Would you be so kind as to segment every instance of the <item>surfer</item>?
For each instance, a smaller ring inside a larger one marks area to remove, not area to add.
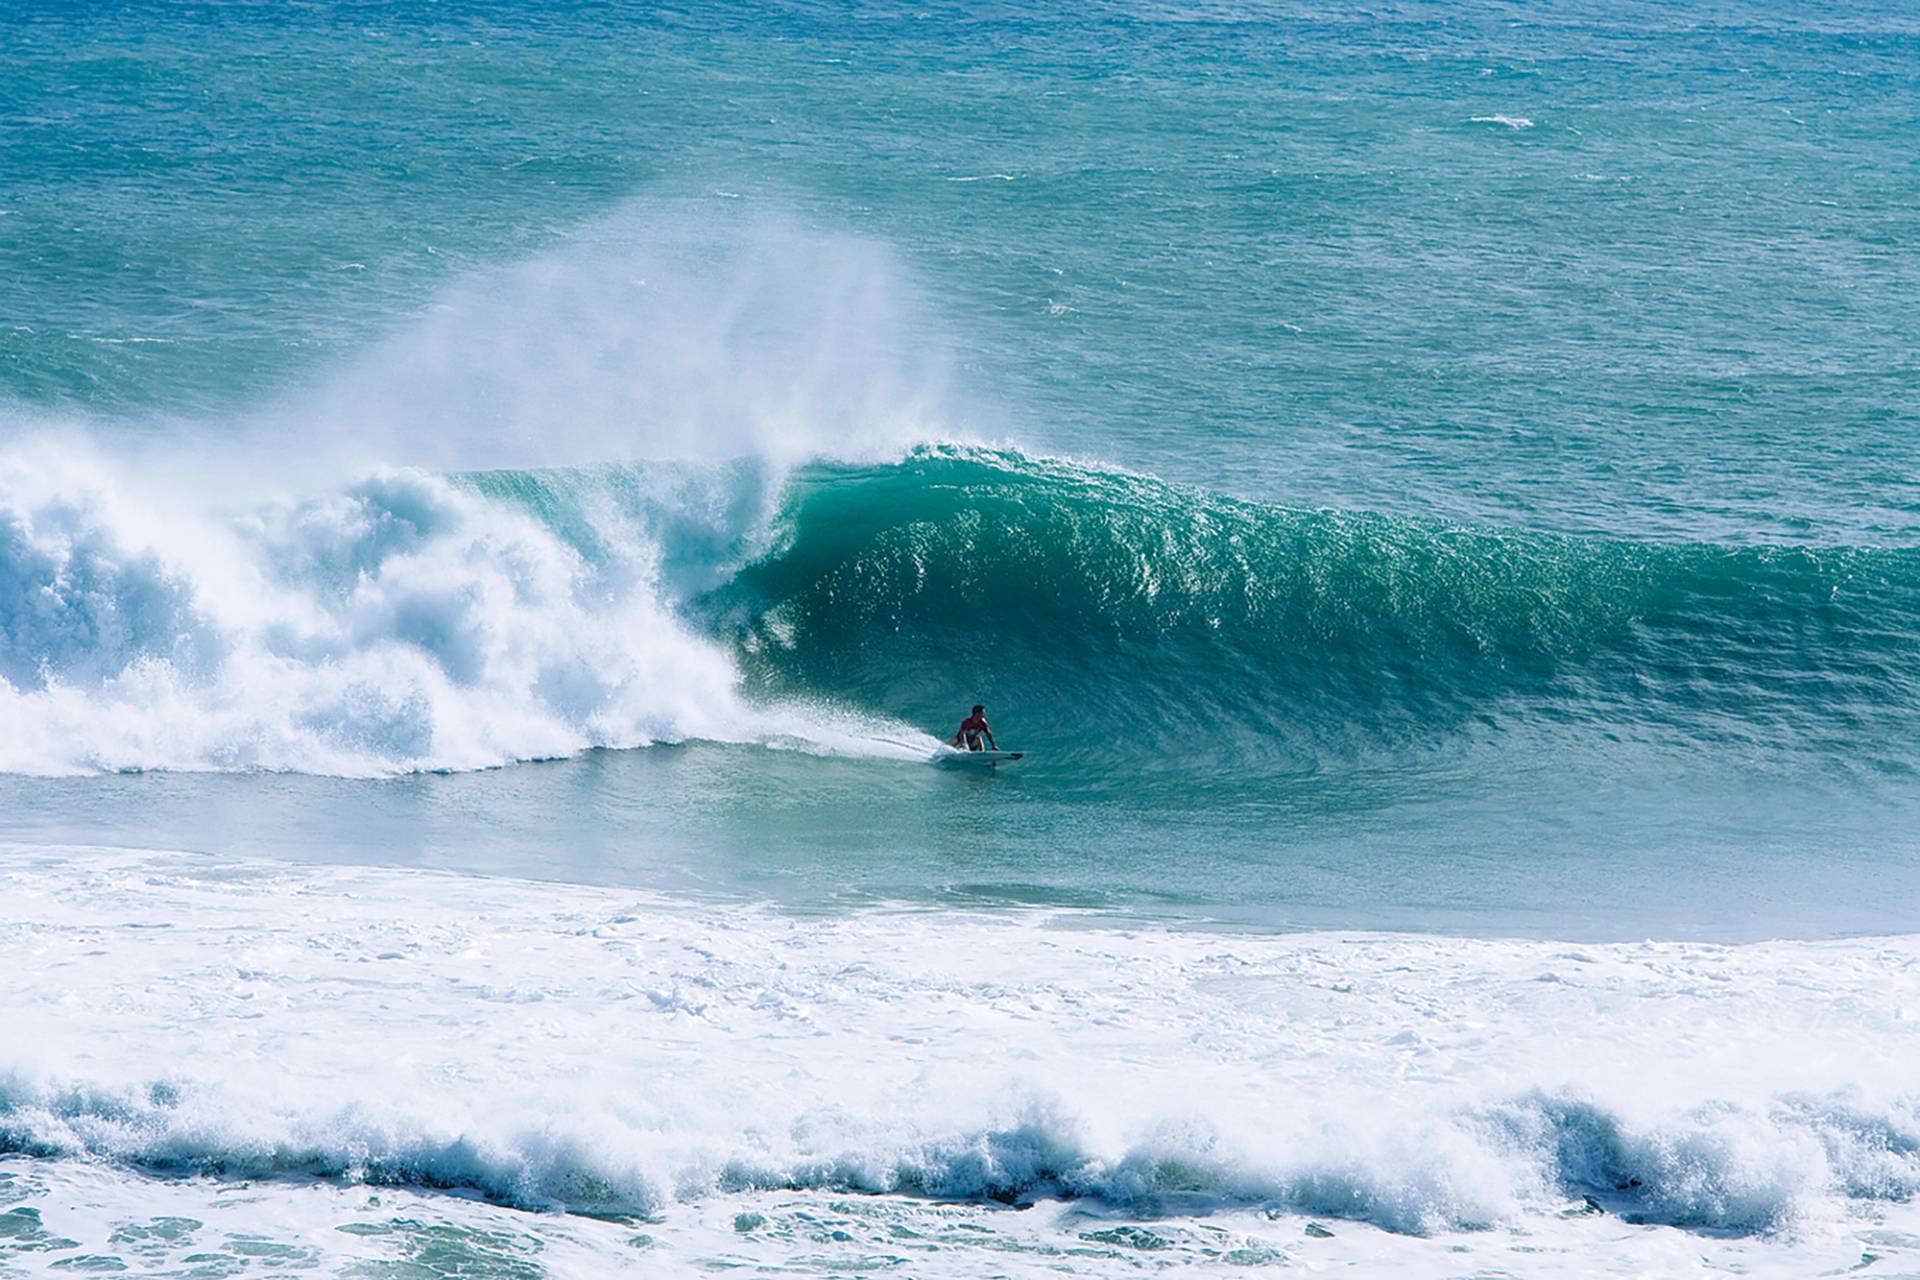
[[[986,745],[995,751],[999,750],[984,714],[984,706],[976,704],[950,741],[952,746],[973,752],[984,750],[982,743],[983,736]]]

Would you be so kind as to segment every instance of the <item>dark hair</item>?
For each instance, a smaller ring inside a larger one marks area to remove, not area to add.
[[[984,704],[975,704],[972,709],[972,714],[978,715],[984,711]]]

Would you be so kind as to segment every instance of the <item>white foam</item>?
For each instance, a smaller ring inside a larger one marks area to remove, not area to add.
[[[290,871],[172,856],[18,853],[5,862],[0,991],[11,1034],[0,1065],[0,1136],[46,1163],[86,1154],[120,1167],[468,1189],[520,1206],[665,1213],[668,1231],[705,1219],[711,1204],[816,1205],[840,1193],[985,1198],[1064,1194],[1105,1217],[1146,1215],[1183,1239],[1200,1209],[1243,1223],[1332,1221],[1352,1249],[1413,1257],[1418,1275],[1458,1267],[1447,1250],[1527,1240],[1532,1251],[1596,1247],[1599,1271],[1672,1248],[1752,1259],[1839,1261],[1868,1218],[1904,1224],[1920,1174],[1920,1120],[1905,1067],[1920,1043],[1920,938],[1717,947],[1676,944],[1588,946],[1367,935],[1260,937],[1064,928],[1071,916],[966,917],[894,912],[809,920],[607,890],[365,870]],[[1587,1195],[1607,1212],[1563,1217]]]
[[[622,528],[617,554],[598,564],[525,513],[481,499],[425,471],[382,469],[330,494],[222,515],[150,485],[67,434],[0,452],[0,722],[0,771],[54,773],[102,769],[275,769],[351,775],[480,767],[583,750],[702,738],[890,755],[912,730],[794,708],[748,706],[728,654],[684,628],[663,592],[657,544],[643,528]]]
[[[1534,123],[1530,118],[1497,114],[1493,115],[1472,117],[1470,122],[1479,123],[1495,123],[1517,130],[1533,128]]]

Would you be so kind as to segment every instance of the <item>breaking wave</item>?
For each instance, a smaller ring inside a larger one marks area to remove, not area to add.
[[[803,717],[743,700],[730,656],[674,616],[662,583],[684,568],[642,529],[618,529],[627,512],[610,512],[594,546],[571,543],[529,511],[486,499],[481,486],[416,471],[382,471],[324,497],[269,506],[219,520],[147,504],[111,471],[64,454],[0,461],[0,713],[9,723],[0,769],[35,773],[98,769],[268,769],[351,775],[479,767],[605,748],[684,740],[799,741],[827,751],[899,751],[900,730],[811,710]],[[753,508],[754,477],[727,472],[681,502],[716,502],[722,515]]]
[[[1639,1223],[1747,1233],[1788,1228],[1823,1198],[1901,1200],[1920,1190],[1920,1114],[1905,1100],[1882,1112],[1860,1108],[1844,1098],[1784,1097],[1762,1110],[1710,1103],[1667,1125],[1637,1127],[1583,1096],[1536,1092],[1434,1118],[1392,1141],[1364,1141],[1330,1123],[1312,1144],[1271,1135],[1195,1132],[1191,1126],[1111,1152],[1089,1143],[1078,1120],[1056,1107],[1033,1105],[1013,1124],[931,1137],[844,1132],[831,1115],[802,1121],[783,1143],[745,1135],[739,1151],[678,1158],[672,1137],[604,1117],[577,1130],[549,1122],[467,1131],[358,1104],[335,1113],[236,1111],[187,1087],[159,1083],[134,1092],[38,1085],[18,1077],[0,1080],[0,1155],[109,1158],[151,1172],[247,1179],[293,1176],[471,1192],[517,1208],[640,1215],[718,1191],[809,1190],[1019,1203],[1041,1197],[1088,1198],[1137,1215],[1190,1214],[1212,1205],[1347,1218],[1403,1233],[1489,1228],[1537,1212],[1609,1212]]]
[[[379,471],[319,497],[236,508],[216,518],[157,505],[109,465],[71,450],[17,450],[0,460],[0,704],[12,725],[0,768],[26,772],[143,768],[279,769],[348,774],[468,768],[669,740],[804,741],[827,750],[911,755],[932,745],[898,722],[941,723],[954,703],[975,695],[1022,708],[1023,740],[1060,758],[1184,755],[1295,767],[1357,743],[1425,746],[1461,732],[1589,733],[1740,751],[1830,753],[1851,769],[1909,771],[1920,710],[1920,552],[1901,549],[1635,543],[1449,526],[1367,513],[1303,510],[1248,502],[1103,468],[944,444],[882,464],[667,463],[546,471]],[[1087,737],[1088,719],[1126,731]]]

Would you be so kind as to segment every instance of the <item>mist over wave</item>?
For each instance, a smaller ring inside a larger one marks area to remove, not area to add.
[[[721,463],[749,457],[782,467],[819,458],[883,460],[922,440],[951,438],[974,406],[962,406],[936,310],[885,243],[808,225],[792,215],[710,199],[633,198],[603,217],[559,234],[558,245],[523,262],[474,273],[441,293],[426,312],[386,335],[349,366],[254,415],[251,426],[280,450],[289,431],[305,435],[304,456],[331,458],[350,475],[371,461],[440,471],[594,466],[645,459]]]
[[[353,775],[484,766],[581,750],[700,738],[805,742],[821,749],[912,753],[930,746],[899,730],[810,707],[803,715],[743,702],[730,654],[690,631],[673,609],[679,592],[711,587],[766,524],[787,468],[804,459],[874,457],[905,447],[942,384],[941,358],[909,288],[884,247],[771,219],[688,218],[674,203],[635,201],[533,261],[465,281],[346,370],[255,415],[148,431],[139,423],[67,420],[18,406],[5,413],[15,442],[0,452],[0,711],[10,723],[0,769],[25,772],[144,768],[278,769]],[[454,473],[514,464],[549,466],[611,459],[661,458],[654,470],[572,487],[564,477],[525,483],[573,504],[574,524],[556,528],[553,502]]]

